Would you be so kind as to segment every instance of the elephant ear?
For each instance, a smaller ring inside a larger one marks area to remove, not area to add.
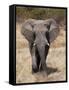
[[[59,26],[57,22],[53,19],[50,19],[45,22],[48,24],[49,30],[48,28],[49,32],[48,30],[49,34],[49,41],[50,43],[54,41],[57,37],[59,33]]]
[[[33,19],[29,19],[25,21],[22,25],[21,31],[22,35],[26,36],[24,37],[30,42],[28,43],[33,43],[34,39],[34,31],[32,30],[34,25],[34,21],[36,20]]]

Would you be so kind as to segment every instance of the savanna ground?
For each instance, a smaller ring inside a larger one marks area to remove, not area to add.
[[[48,70],[47,74],[47,76],[45,72],[40,72],[33,74],[32,73],[32,60],[29,50],[28,42],[22,34],[21,36],[21,24],[17,23],[16,24],[16,83],[26,83],[39,82],[43,82],[58,81],[62,81],[66,80],[66,54],[65,56],[66,52],[66,45],[65,47],[66,43],[66,34],[65,36],[66,31],[64,30],[62,29],[64,28],[60,28],[60,32],[58,37],[57,38],[51,45],[49,51],[48,56],[46,61],[47,61]]]

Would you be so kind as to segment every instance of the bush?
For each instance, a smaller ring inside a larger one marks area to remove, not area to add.
[[[59,19],[64,20],[66,17],[66,13],[65,9],[61,9],[49,8],[40,8],[36,7],[38,8],[34,7],[35,8],[31,7],[18,7],[16,8],[16,12],[17,22],[19,18],[22,20],[29,19],[27,18],[40,19],[45,19],[55,17],[59,17]]]

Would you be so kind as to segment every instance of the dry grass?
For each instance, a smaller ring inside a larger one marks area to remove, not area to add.
[[[32,74],[32,69],[31,64],[32,66],[32,61],[31,56],[29,51],[28,42],[24,37],[25,36],[22,36],[20,32],[21,26],[20,24],[16,24],[16,83],[25,83],[38,82],[42,82],[57,81],[62,81],[66,80],[66,66],[65,62],[66,62],[65,56],[66,58],[65,53],[65,31],[63,30],[61,30],[59,35],[55,41],[51,44],[51,49],[50,47],[49,53],[47,59],[47,66],[49,67],[48,70],[48,74],[47,76],[45,72],[39,72],[35,74]]]

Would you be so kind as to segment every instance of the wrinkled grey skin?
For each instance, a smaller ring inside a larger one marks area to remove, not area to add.
[[[27,20],[23,23],[21,31],[22,35],[26,36],[25,37],[29,42],[30,51],[32,58],[32,72],[36,72],[40,70],[42,70],[46,71],[47,69],[46,60],[48,53],[50,45],[50,43],[54,41],[58,35],[59,31],[59,28],[57,22],[53,19],[41,20],[29,19]]]

